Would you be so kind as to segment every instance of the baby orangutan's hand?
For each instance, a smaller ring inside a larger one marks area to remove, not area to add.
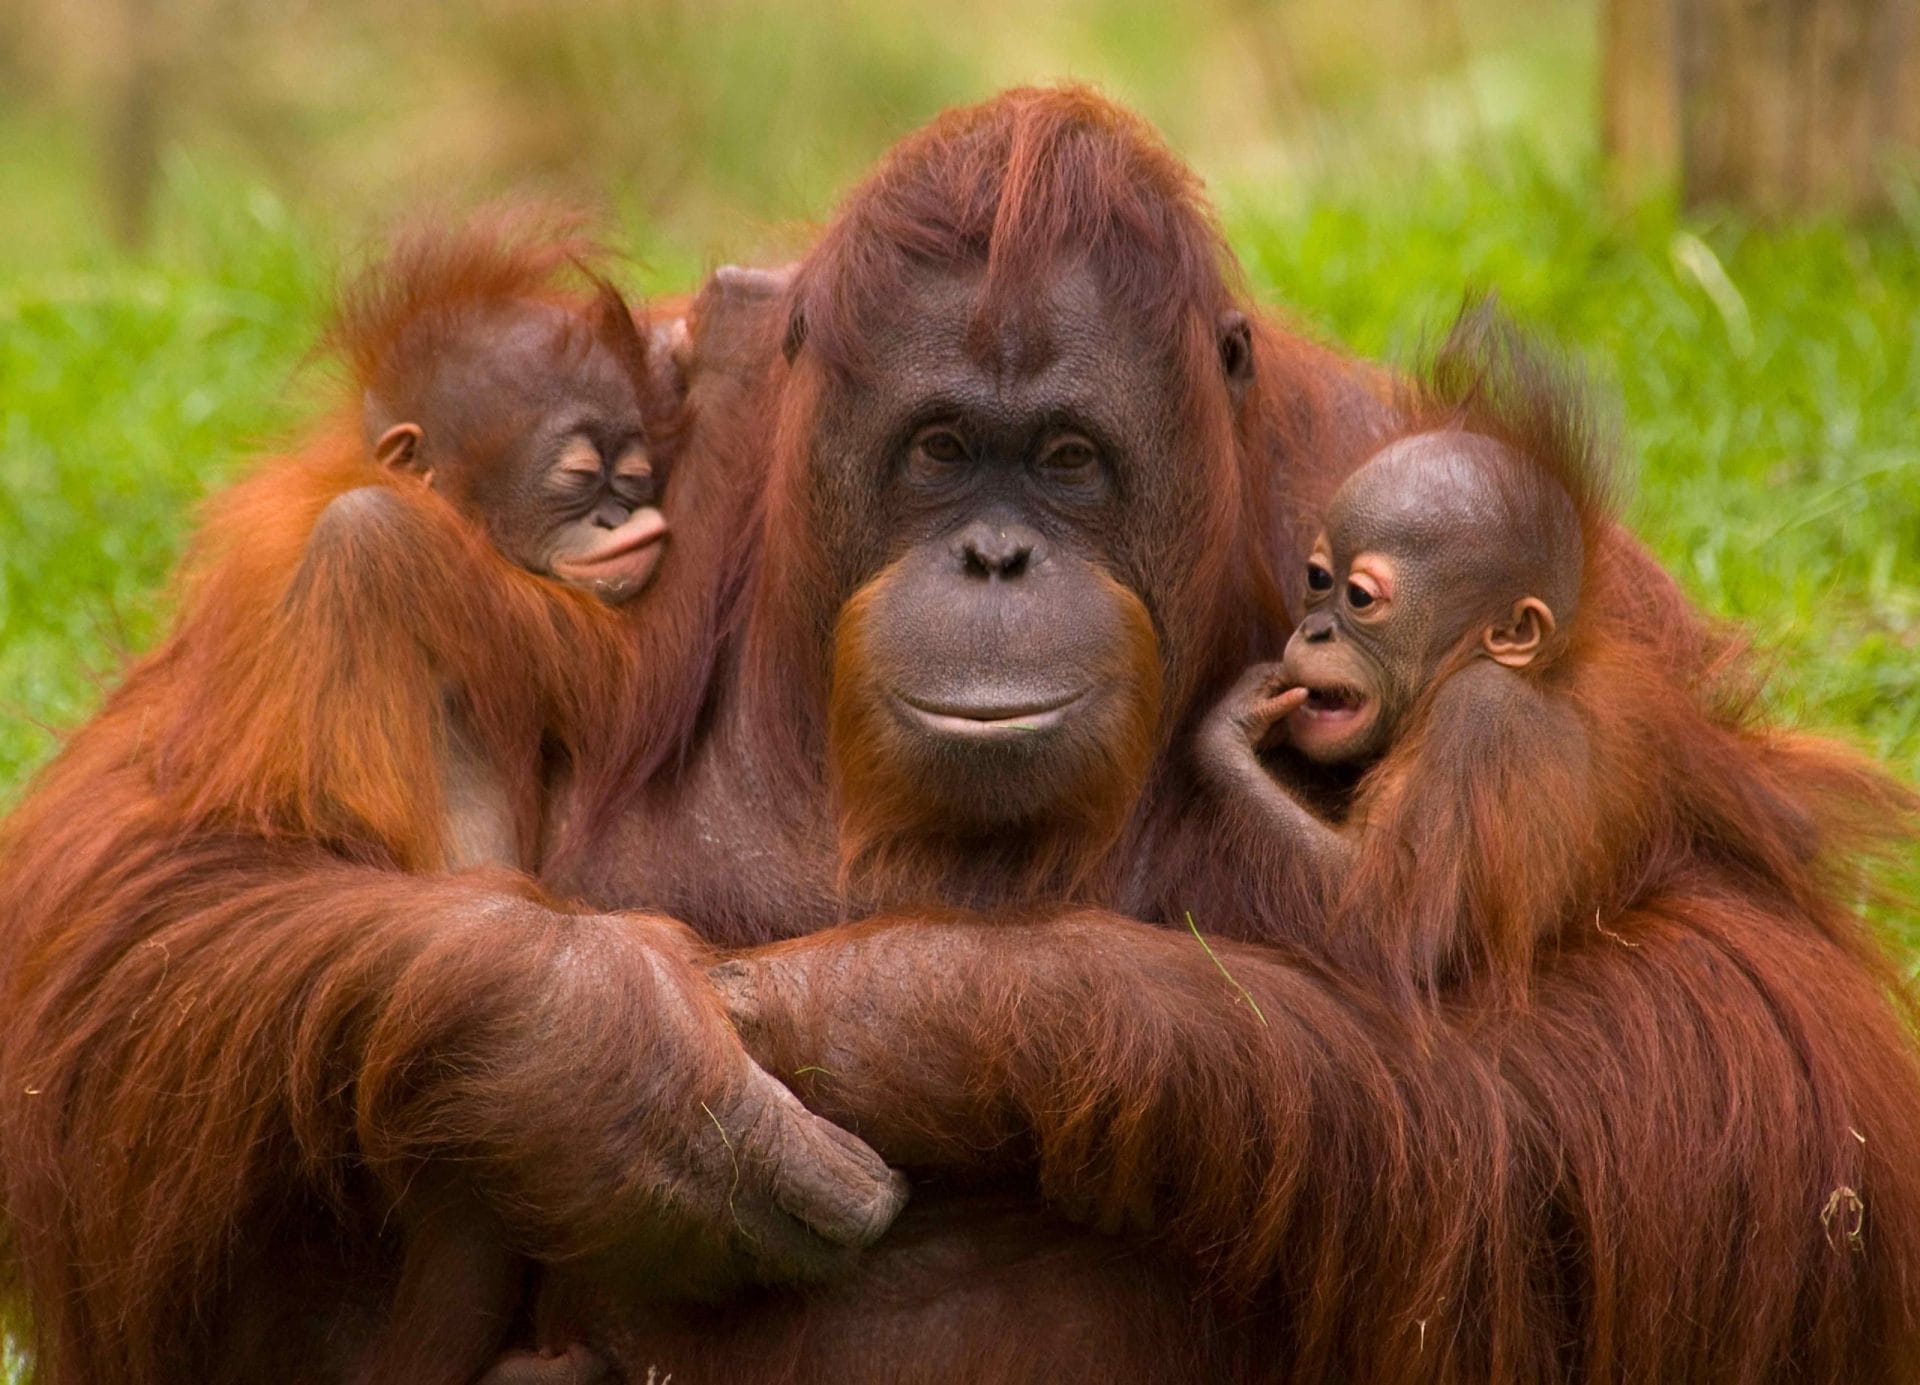
[[[1279,723],[1303,704],[1308,696],[1307,689],[1292,685],[1281,662],[1276,661],[1251,665],[1222,700],[1213,716],[1232,728],[1234,740],[1248,749],[1257,751],[1269,741]]]
[[[1309,689],[1299,686],[1286,686],[1255,704],[1249,711],[1250,744],[1257,748],[1263,747],[1271,738],[1279,723],[1304,704],[1309,695]]]

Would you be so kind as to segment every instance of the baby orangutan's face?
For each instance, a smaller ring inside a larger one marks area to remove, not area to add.
[[[574,315],[552,306],[524,306],[504,315],[440,366],[426,410],[385,430],[374,444],[375,457],[387,466],[417,474],[483,527],[499,552],[524,568],[590,592],[610,604],[628,600],[650,584],[662,555],[668,527],[658,501],[662,482],[650,454],[639,379],[633,367]]]
[[[1392,745],[1409,710],[1450,657],[1477,635],[1474,652],[1515,668],[1531,661],[1553,629],[1553,617],[1545,603],[1521,590],[1508,590],[1513,563],[1498,501],[1500,447],[1472,434],[1421,434],[1392,444],[1356,472],[1333,498],[1326,527],[1313,546],[1306,570],[1305,613],[1283,654],[1286,681],[1295,689],[1286,718],[1287,739],[1302,755],[1321,764],[1347,764],[1379,758]]]
[[[1304,756],[1319,763],[1349,763],[1383,753],[1405,708],[1401,679],[1394,677],[1392,633],[1387,624],[1399,614],[1396,564],[1391,555],[1367,549],[1344,560],[1336,559],[1330,534],[1321,534],[1308,561],[1306,614],[1286,647],[1283,661],[1288,683],[1306,694],[1287,720],[1288,739]]]

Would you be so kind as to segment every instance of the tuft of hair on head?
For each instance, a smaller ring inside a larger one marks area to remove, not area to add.
[[[1447,335],[1403,384],[1399,402],[1406,433],[1458,432],[1492,440],[1512,464],[1496,480],[1498,497],[1512,527],[1532,538],[1544,564],[1568,575],[1575,593],[1591,568],[1599,545],[1615,524],[1622,486],[1620,431],[1617,414],[1601,405],[1589,372],[1574,357],[1518,326],[1489,294],[1468,297]],[[1555,614],[1570,620],[1577,597]]]
[[[421,363],[437,360],[490,315],[512,304],[548,304],[582,311],[593,333],[644,382],[647,372],[647,347],[626,303],[607,277],[606,268],[615,257],[593,230],[594,217],[576,208],[525,200],[493,204],[465,216],[421,215],[392,235],[385,254],[351,278],[341,290],[322,347],[346,364],[359,399],[371,397],[396,405],[422,382]]]
[[[1450,428],[1487,436],[1560,489],[1572,502],[1589,542],[1618,514],[1623,484],[1619,419],[1612,409],[1603,408],[1591,374],[1575,357],[1522,328],[1503,312],[1494,294],[1468,297],[1444,340],[1416,372],[1407,414],[1421,427]]]
[[[1151,340],[1179,340],[1185,317],[1197,307],[1209,321],[1235,301],[1234,263],[1196,179],[1146,122],[1085,85],[1011,89],[986,102],[949,111],[894,147],[875,172],[850,194],[794,285],[787,349],[789,358],[803,346],[843,375],[863,368],[862,327],[887,303],[900,301],[910,276],[926,266],[977,265],[985,274],[985,289],[972,333],[979,344],[995,341],[1002,321],[1032,301],[1030,291],[1068,263],[1081,263]]]

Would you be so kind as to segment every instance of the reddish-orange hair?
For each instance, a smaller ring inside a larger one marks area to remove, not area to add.
[[[638,651],[629,618],[587,595],[517,568],[435,493],[370,465],[357,436],[336,436],[261,470],[210,506],[174,634],[132,673],[101,719],[111,723],[120,707],[137,708],[156,786],[179,822],[247,829],[267,837],[320,842],[348,855],[418,871],[443,864],[441,758],[447,747],[448,697],[515,798],[522,860],[538,852],[542,756],[556,746],[590,778],[609,756],[619,757]]]
[[[761,505],[741,613],[747,682],[772,704],[759,718],[787,743],[774,753],[799,794],[829,752],[825,713],[836,674],[822,651],[849,592],[834,568],[832,518],[814,512],[815,434],[824,398],[887,364],[869,359],[863,345],[872,326],[912,293],[914,276],[931,271],[983,275],[973,347],[990,354],[1006,317],[1038,299],[1033,291],[1077,268],[1090,274],[1115,312],[1165,357],[1180,386],[1182,456],[1161,497],[1128,528],[1147,553],[1140,562],[1162,669],[1158,719],[1120,759],[1143,767],[1161,760],[1208,690],[1285,636],[1286,618],[1277,578],[1304,540],[1291,502],[1348,451],[1348,434],[1382,401],[1347,383],[1348,370],[1310,342],[1252,318],[1253,376],[1237,399],[1222,382],[1222,316],[1245,302],[1238,274],[1195,178],[1147,125],[1085,87],[1013,90],[983,104],[949,112],[897,146],[850,196],[796,274],[785,303],[787,368],[757,433],[771,439],[772,467]],[[1084,881],[1122,839],[1114,813],[1091,814],[1070,849],[1046,845],[1055,880]],[[952,852],[926,859],[922,886],[952,876]],[[1130,775],[1134,812],[1157,791]],[[1355,395],[1348,417],[1334,396],[1345,388]],[[856,810],[843,821],[874,821]]]
[[[993,339],[997,315],[1015,311],[1065,266],[1083,264],[1150,340],[1180,340],[1196,312],[1209,320],[1240,297],[1236,269],[1197,180],[1145,121],[1082,86],[1011,90],[984,104],[950,110],[895,146],[841,208],[796,281],[794,330],[831,367],[849,372],[871,367],[862,351],[862,327],[904,292],[917,267],[979,266],[987,278],[976,333],[983,342]]]
[[[454,223],[423,220],[395,235],[389,253],[343,288],[324,346],[346,368],[336,408],[294,455],[272,459],[210,505],[186,569],[177,628],[108,706],[139,705],[143,752],[180,822],[232,826],[425,870],[439,865],[443,806],[437,768],[447,735],[446,691],[515,797],[523,859],[533,860],[540,844],[541,760],[557,749],[571,766],[582,804],[601,805],[619,793],[667,730],[692,716],[682,675],[698,658],[641,656],[639,636],[653,592],[624,611],[509,563],[487,543],[483,526],[413,480],[378,465],[367,450],[366,412],[412,408],[446,352],[485,337],[501,312],[528,303],[559,307],[630,370],[653,433],[670,449],[679,421],[630,311],[603,273],[607,260],[582,214],[544,205],[500,205]],[[364,532],[322,520],[356,490],[386,502]],[[665,598],[657,629],[689,642],[677,595]]]
[[[357,389],[404,414],[432,375],[431,364],[454,347],[487,330],[489,319],[511,305],[544,304],[566,309],[593,338],[627,366],[648,405],[648,425],[671,420],[671,401],[651,398],[649,349],[630,309],[605,274],[613,255],[590,230],[591,219],[582,211],[540,203],[504,203],[448,225],[445,217],[422,218],[396,232],[385,255],[342,288],[323,345],[345,364]]]

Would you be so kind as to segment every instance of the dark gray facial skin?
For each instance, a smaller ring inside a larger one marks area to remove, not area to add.
[[[1566,574],[1541,574],[1530,534],[1517,534],[1502,501],[1502,474],[1515,463],[1497,442],[1472,434],[1436,433],[1402,439],[1367,462],[1336,494],[1308,564],[1305,614],[1283,654],[1286,681],[1308,690],[1305,701],[1286,718],[1288,739],[1306,757],[1320,763],[1350,763],[1376,758],[1392,744],[1403,718],[1449,654],[1480,629],[1524,617],[1516,602],[1539,607],[1533,618],[1550,635],[1552,615],[1534,596],[1566,584]]]
[[[807,494],[816,532],[844,536],[830,556],[839,593],[852,596],[864,697],[880,703],[891,723],[890,752],[907,759],[931,794],[950,794],[971,822],[1009,821],[1080,782],[1088,758],[1108,754],[1132,709],[1157,698],[1160,659],[1152,640],[1154,540],[1165,537],[1184,503],[1176,371],[1168,351],[1143,341],[1108,307],[1089,275],[1067,274],[982,351],[968,344],[981,282],[977,274],[930,276],[867,337],[877,379],[825,387]]]
[[[556,308],[531,304],[476,326],[440,363],[409,420],[386,428],[374,449],[388,465],[420,474],[462,511],[481,522],[498,551],[518,565],[592,592],[611,604],[629,599],[649,584],[665,545],[667,526],[657,502],[658,482],[649,452],[639,386],[621,360],[587,330],[578,316]]]

